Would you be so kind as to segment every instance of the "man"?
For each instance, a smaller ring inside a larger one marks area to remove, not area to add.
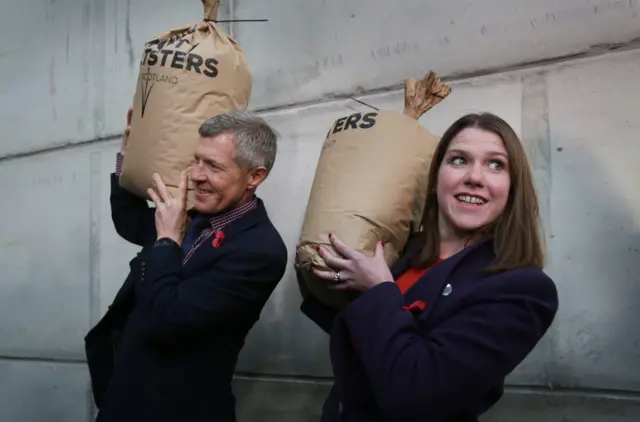
[[[125,239],[144,248],[130,263],[130,273],[106,314],[85,338],[87,359],[91,375],[94,398],[99,409],[97,422],[235,421],[235,400],[230,385],[239,353],[249,331],[259,318],[262,309],[284,273],[287,261],[287,251],[280,236],[270,221],[262,201],[255,196],[255,191],[271,171],[276,155],[276,134],[262,119],[246,112],[230,112],[211,118],[202,125],[191,176],[196,190],[194,212],[185,213],[187,182],[187,173],[182,174],[179,191],[173,198],[159,176],[154,175],[155,187],[148,192],[156,205],[155,209],[147,207],[147,202],[118,187],[118,177],[122,161],[122,152],[118,156],[117,170],[111,177],[111,195],[112,217],[116,231]],[[128,126],[123,141],[123,150],[128,134]]]

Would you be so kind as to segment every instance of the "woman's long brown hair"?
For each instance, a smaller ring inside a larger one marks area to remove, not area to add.
[[[496,259],[486,271],[498,272],[521,267],[531,267],[542,268],[544,264],[544,254],[541,240],[538,203],[532,173],[522,143],[510,125],[499,117],[490,113],[465,115],[456,121],[443,135],[435,151],[428,176],[428,193],[421,224],[423,232],[424,245],[421,252],[416,258],[414,265],[420,268],[428,267],[438,259],[440,239],[438,223],[439,208],[436,192],[439,170],[451,141],[464,129],[474,127],[496,134],[502,139],[508,156],[510,173],[510,193],[505,208],[496,220],[482,230],[484,235],[493,236],[493,242]]]

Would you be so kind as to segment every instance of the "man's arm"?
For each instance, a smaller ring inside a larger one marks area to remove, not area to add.
[[[154,219],[154,209],[149,207],[146,200],[139,197],[127,191],[119,186],[119,177],[121,173],[123,156],[119,152],[117,156],[116,172],[111,174],[111,191],[110,198],[112,218],[116,232],[124,239],[136,245],[142,246],[151,239],[155,238],[156,234]]]
[[[286,255],[282,257],[270,252],[244,251],[230,251],[228,255],[217,260],[215,265],[203,274],[185,280],[182,274],[182,249],[176,244],[172,243],[152,248],[142,263],[142,279],[137,282],[135,287],[138,305],[146,314],[147,333],[155,340],[167,342],[174,342],[199,335],[210,328],[242,319],[258,317],[264,305],[284,274],[286,266]]]
[[[380,408],[389,422],[396,422],[424,418],[434,422],[449,420],[457,411],[471,406],[509,373],[530,353],[553,321],[558,305],[557,291],[552,281],[541,273],[520,272],[514,269],[513,276],[493,281],[485,280],[487,290],[464,310],[444,321],[427,334],[420,331],[412,314],[402,309],[404,303],[402,295],[394,283],[382,283],[362,295],[346,310],[344,322],[352,338]]]

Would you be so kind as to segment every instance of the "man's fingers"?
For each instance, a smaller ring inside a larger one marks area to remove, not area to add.
[[[127,116],[126,120],[128,127],[131,124],[132,120],[133,111],[133,107],[130,107],[127,112]]]
[[[127,142],[130,134],[133,109],[134,108],[130,107],[127,112],[126,122],[123,140],[122,143],[123,148],[122,148],[124,151],[124,145],[125,147]]]
[[[149,188],[148,187],[147,192],[148,194],[151,199],[156,205],[157,206],[161,205],[163,201],[161,200],[153,189]]]
[[[183,170],[180,175],[179,190],[180,195],[181,197],[181,201],[186,201],[186,196],[188,185],[188,180],[187,171]]]
[[[167,202],[172,199],[172,197],[158,173],[154,173],[152,177],[154,181],[160,197],[164,202]]]

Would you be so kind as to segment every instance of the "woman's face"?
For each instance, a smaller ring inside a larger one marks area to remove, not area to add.
[[[510,182],[508,156],[502,140],[497,134],[478,128],[465,128],[450,143],[438,172],[437,195],[439,206],[439,216],[441,234],[466,233],[475,231],[495,221],[505,207],[509,196]]]

